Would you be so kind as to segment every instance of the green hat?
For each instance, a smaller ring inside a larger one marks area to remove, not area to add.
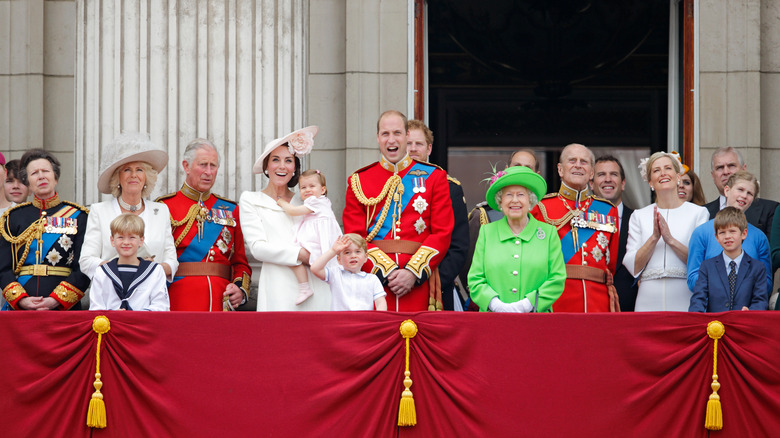
[[[516,185],[524,187],[536,195],[539,200],[547,193],[547,184],[543,177],[529,168],[524,166],[514,166],[498,172],[490,180],[490,185],[487,191],[486,200],[489,206],[495,210],[501,210],[495,200],[495,194],[504,187]]]

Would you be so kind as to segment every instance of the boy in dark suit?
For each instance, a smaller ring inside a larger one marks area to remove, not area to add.
[[[719,312],[733,310],[768,310],[768,296],[765,266],[758,260],[752,258],[742,250],[742,242],[747,236],[747,220],[743,212],[733,207],[726,207],[715,215],[714,225],[717,242],[723,247],[722,253],[702,262],[689,307],[689,311],[705,312]]]

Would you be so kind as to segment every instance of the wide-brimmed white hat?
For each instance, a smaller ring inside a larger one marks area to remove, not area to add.
[[[149,164],[159,173],[164,169],[168,161],[168,156],[167,152],[158,148],[152,142],[148,134],[133,132],[127,132],[115,137],[111,144],[104,148],[100,168],[100,175],[98,181],[98,188],[101,193],[108,194],[112,194],[112,187],[110,187],[110,181],[113,174],[117,168],[124,164],[134,162],[145,162]]]
[[[253,173],[258,174],[263,173],[263,161],[270,153],[278,147],[286,143],[289,143],[290,152],[294,155],[300,156],[308,154],[311,150],[314,144],[313,140],[318,131],[318,126],[312,125],[292,132],[283,137],[275,139],[266,144],[261,154],[253,166]]]

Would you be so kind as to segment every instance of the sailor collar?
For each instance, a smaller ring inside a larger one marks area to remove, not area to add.
[[[578,191],[569,187],[563,182],[561,182],[561,186],[559,190],[559,195],[569,200],[575,201],[578,203],[583,201],[589,197],[588,191],[587,187],[581,191]]]
[[[180,190],[184,196],[196,202],[200,201],[205,202],[211,196],[210,191],[204,192],[200,192],[191,187],[185,182],[182,186]]]
[[[381,155],[379,163],[384,169],[392,172],[397,174],[401,172],[412,165],[415,162],[406,154],[401,160],[396,163],[392,163],[383,156],[385,155]]]
[[[32,204],[37,208],[41,210],[46,210],[58,205],[61,203],[58,193],[55,193],[55,195],[47,199],[41,199],[36,196],[33,197]]]

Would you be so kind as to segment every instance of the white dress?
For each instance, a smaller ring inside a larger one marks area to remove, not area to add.
[[[297,228],[296,241],[301,246],[309,251],[311,255],[310,260],[310,264],[322,255],[324,251],[332,247],[333,243],[343,234],[332,209],[332,205],[330,201],[327,197],[323,196],[317,197],[311,196],[303,201],[303,205],[313,212],[302,216],[302,218]],[[336,267],[335,258],[329,262],[329,266]]]
[[[686,261],[681,260],[661,237],[644,269],[634,276],[640,278],[635,308],[636,311],[687,311],[690,304],[691,292],[687,286],[687,268]],[[664,217],[674,238],[687,246],[694,229],[709,220],[709,214],[706,208],[685,201],[680,207],[673,209],[657,209],[660,214]],[[633,274],[637,252],[642,245],[649,240],[653,233],[653,216],[655,204],[634,211],[629,222],[629,230],[625,256],[623,262],[629,273]]]
[[[300,216],[293,218],[289,216],[277,205],[276,201],[261,191],[242,193],[239,203],[242,231],[244,236],[247,255],[263,263],[258,280],[258,294],[257,311],[329,311],[331,304],[331,294],[328,284],[320,280],[308,271],[309,283],[314,292],[313,296],[299,306],[295,304],[298,294],[298,284],[290,266],[300,265],[297,259],[301,246],[295,243],[295,233],[300,221]],[[302,204],[300,197],[296,194],[290,203],[297,206]]]
[[[79,260],[80,270],[91,279],[94,277],[96,270],[102,261],[110,261],[118,255],[110,240],[111,235],[110,228],[110,222],[122,213],[117,199],[91,204],[86,230]],[[144,245],[139,249],[138,256],[144,258],[154,255],[154,262],[159,263],[168,263],[174,275],[179,265],[171,227],[169,210],[166,204],[145,200],[145,210],[139,215],[145,222]],[[173,275],[167,279],[172,282]]]

